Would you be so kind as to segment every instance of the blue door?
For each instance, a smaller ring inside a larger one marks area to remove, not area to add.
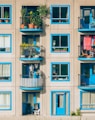
[[[81,66],[82,70],[81,68],[82,74],[82,80],[84,81],[81,81],[87,85],[95,85],[95,64],[91,63],[93,64],[82,64],[82,68]]]
[[[61,93],[63,94],[56,94],[56,115],[65,115],[66,113],[66,97],[65,93]]]
[[[86,28],[90,28],[89,27],[90,20],[91,8],[83,8],[83,14],[84,24]]]

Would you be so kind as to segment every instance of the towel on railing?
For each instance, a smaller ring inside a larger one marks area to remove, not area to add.
[[[85,36],[83,42],[83,49],[87,50],[91,50],[92,40],[93,39],[89,36]]]

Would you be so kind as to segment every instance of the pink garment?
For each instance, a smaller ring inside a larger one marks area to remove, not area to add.
[[[83,49],[87,50],[91,50],[92,40],[93,39],[89,36],[85,36],[83,42]]]

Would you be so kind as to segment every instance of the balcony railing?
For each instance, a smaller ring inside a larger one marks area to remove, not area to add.
[[[78,75],[78,79],[79,83],[78,81],[78,86],[83,89],[93,89],[94,88],[95,90],[95,83],[93,77],[94,79],[94,75],[84,74],[86,75],[82,74],[84,75],[80,74]]]
[[[25,59],[31,58],[29,59],[38,58],[44,58],[45,51],[43,46],[40,47],[36,46],[26,45],[28,46],[20,46],[20,52],[21,50],[20,55],[21,58],[27,58]]]
[[[42,88],[43,86],[43,78],[30,78],[24,77],[26,78],[21,77],[21,82],[20,86],[26,88],[35,88],[33,89],[38,88]]]
[[[78,57],[81,61],[81,59],[85,59],[85,60],[87,59],[90,60],[88,59],[95,60],[95,46],[87,46],[84,48],[88,48],[86,49],[82,48],[84,47],[79,46],[78,47]]]

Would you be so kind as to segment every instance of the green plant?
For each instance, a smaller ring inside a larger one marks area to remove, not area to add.
[[[41,17],[40,17],[38,12],[37,11],[33,13],[32,16],[31,20],[30,21],[35,25],[39,27],[43,25],[42,24],[43,22]]]
[[[80,109],[77,109],[76,114],[78,116],[82,115],[81,114]]]
[[[76,113],[72,111],[71,114],[71,116],[76,116]]]
[[[26,8],[22,8],[21,11],[22,18],[23,17],[25,17],[27,12],[27,9]]]
[[[4,16],[6,18],[10,17],[9,16],[9,15],[8,11],[5,11]]]
[[[46,5],[42,5],[38,7],[37,10],[39,14],[39,15],[41,18],[46,17],[49,13],[49,7],[48,9]]]

